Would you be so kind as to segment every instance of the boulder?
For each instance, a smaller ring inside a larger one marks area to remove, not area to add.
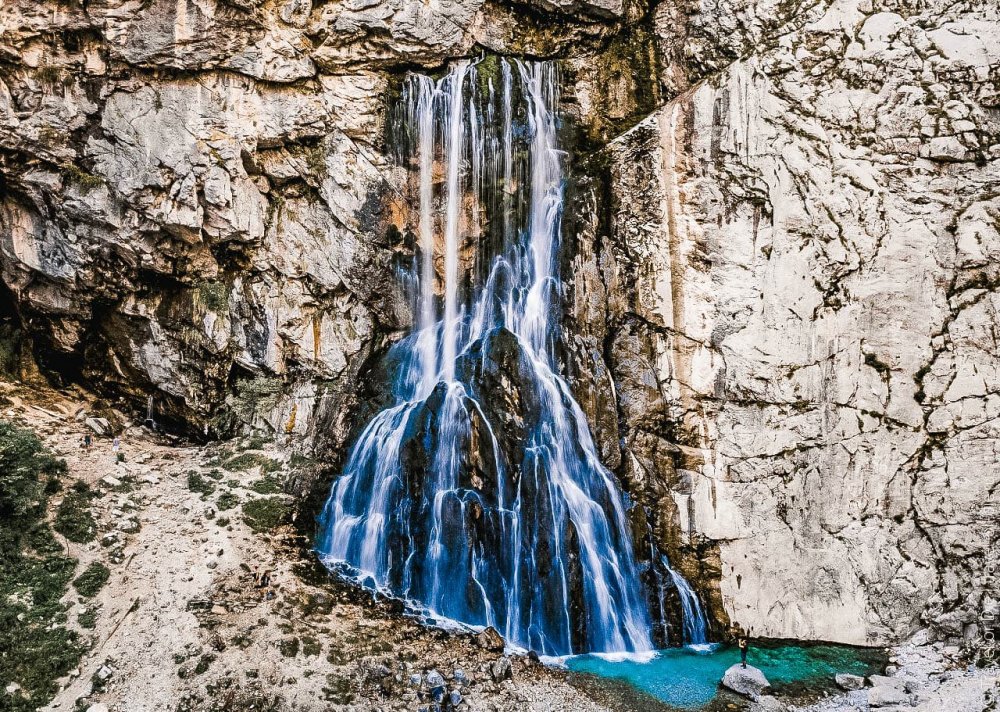
[[[485,629],[475,637],[476,644],[481,648],[493,652],[502,652],[505,648],[505,641],[496,629],[491,626]]]
[[[85,424],[95,433],[100,436],[109,436],[112,432],[111,426],[107,418],[94,417],[90,417],[85,419]]]
[[[873,686],[868,692],[868,705],[874,708],[901,705],[907,705],[912,701],[903,681],[896,678],[874,675],[869,678]]]
[[[490,674],[495,683],[512,678],[512,667],[509,659],[505,657],[502,657],[490,664]]]
[[[726,688],[755,700],[759,699],[764,691],[770,689],[770,684],[761,670],[752,666],[743,667],[739,664],[735,664],[726,670],[721,683]]]
[[[101,482],[105,485],[112,488],[116,488],[122,486],[122,481],[115,477],[110,475],[108,475],[102,478]]]
[[[841,689],[849,691],[862,689],[865,685],[865,681],[863,677],[857,675],[846,673],[839,673],[835,675],[835,682]]]

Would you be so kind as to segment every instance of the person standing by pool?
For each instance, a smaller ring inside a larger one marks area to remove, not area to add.
[[[740,636],[738,640],[738,645],[740,652],[742,669],[747,667],[747,656],[749,644],[746,636]]]

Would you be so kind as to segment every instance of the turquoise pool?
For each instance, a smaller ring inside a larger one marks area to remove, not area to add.
[[[624,682],[649,695],[679,709],[697,710],[709,704],[716,696],[719,682],[728,667],[739,661],[739,651],[733,646],[712,645],[661,650],[649,662],[610,661],[594,655],[579,656],[568,659],[565,664],[570,670]],[[764,644],[750,648],[748,663],[760,668],[777,691],[793,691],[799,688],[832,686],[834,674],[844,672],[865,675],[880,671],[884,661],[881,651],[854,648],[832,645],[803,645]]]

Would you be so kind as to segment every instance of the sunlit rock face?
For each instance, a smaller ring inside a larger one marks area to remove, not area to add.
[[[712,75],[610,142],[604,153],[611,195],[606,240],[601,240],[578,285],[577,307],[590,322],[588,295],[605,293],[611,329],[600,335],[607,366],[617,387],[625,476],[658,500],[661,512],[680,533],[680,547],[718,546],[721,604],[729,618],[759,634],[870,643],[895,640],[928,623],[954,637],[990,603],[983,567],[995,537],[1000,363],[993,334],[998,322],[998,154],[996,17],[930,9],[907,18],[849,2],[814,8],[765,43],[765,49]],[[659,453],[669,449],[673,470],[658,465]]]
[[[997,352],[1000,16],[991,3],[829,2],[797,3],[543,0],[516,6],[487,1],[336,3],[307,0],[92,0],[87,3],[8,0],[0,12],[0,302],[12,304],[41,366],[95,383],[142,406],[152,394],[162,416],[201,431],[243,395],[240,420],[339,452],[384,390],[380,358],[415,321],[400,278],[414,255],[399,167],[386,157],[386,122],[408,68],[438,72],[453,59],[489,51],[557,60],[561,69],[568,182],[560,268],[564,283],[560,364],[588,420],[600,458],[630,493],[632,537],[665,550],[696,588],[719,628],[735,621],[758,634],[864,643],[901,639],[926,624],[940,637],[960,637],[986,607],[984,569],[996,520],[1000,359]]]

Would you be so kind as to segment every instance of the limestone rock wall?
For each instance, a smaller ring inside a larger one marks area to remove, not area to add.
[[[926,4],[911,13],[849,0],[813,6],[752,54],[699,82],[611,143],[605,151],[612,197],[603,272],[609,307],[605,354],[616,389],[623,437],[623,476],[648,491],[682,537],[672,545],[695,578],[699,567],[687,554],[709,546],[718,553],[722,581],[718,600],[728,618],[760,635],[834,640],[862,645],[897,640],[930,623],[938,635],[957,637],[996,601],[982,573],[999,534],[1000,356],[997,344],[1000,189],[1000,24],[995,7]]]

